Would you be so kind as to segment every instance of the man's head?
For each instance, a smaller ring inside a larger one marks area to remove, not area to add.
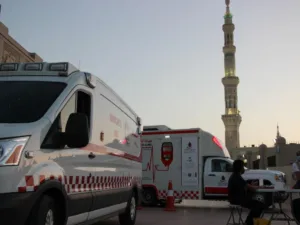
[[[233,163],[233,171],[234,173],[243,174],[245,171],[244,166],[244,162],[242,160],[238,159],[239,160],[235,160]]]

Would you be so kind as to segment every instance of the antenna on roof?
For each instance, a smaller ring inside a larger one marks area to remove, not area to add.
[[[79,59],[78,66],[79,71],[80,69],[81,61]]]

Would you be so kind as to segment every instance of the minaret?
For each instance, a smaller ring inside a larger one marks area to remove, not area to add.
[[[277,123],[277,129],[276,138],[277,140],[280,136],[281,137],[279,129],[279,125]]]
[[[222,117],[223,122],[225,126],[225,140],[226,146],[229,150],[231,149],[240,147],[239,131],[239,127],[242,119],[239,113],[238,106],[238,100],[237,87],[239,83],[239,78],[235,74],[235,56],[236,48],[234,45],[234,31],[235,27],[232,21],[232,15],[230,12],[230,0],[225,0],[226,6],[226,12],[224,16],[225,22],[223,26],[224,38],[224,44],[223,51],[224,55],[225,77],[222,78],[222,82],[224,86],[225,94],[225,113]]]

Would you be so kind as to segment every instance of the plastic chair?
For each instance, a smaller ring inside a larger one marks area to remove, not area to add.
[[[239,205],[231,205],[233,204],[229,205],[230,211],[230,215],[226,225],[244,225],[244,220],[243,222],[242,216],[243,208]],[[236,214],[237,218],[235,216]]]

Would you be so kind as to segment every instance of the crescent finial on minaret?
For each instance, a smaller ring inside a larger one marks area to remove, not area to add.
[[[230,3],[230,0],[225,0],[226,6],[226,14],[224,15],[230,15],[230,5],[229,7]]]

